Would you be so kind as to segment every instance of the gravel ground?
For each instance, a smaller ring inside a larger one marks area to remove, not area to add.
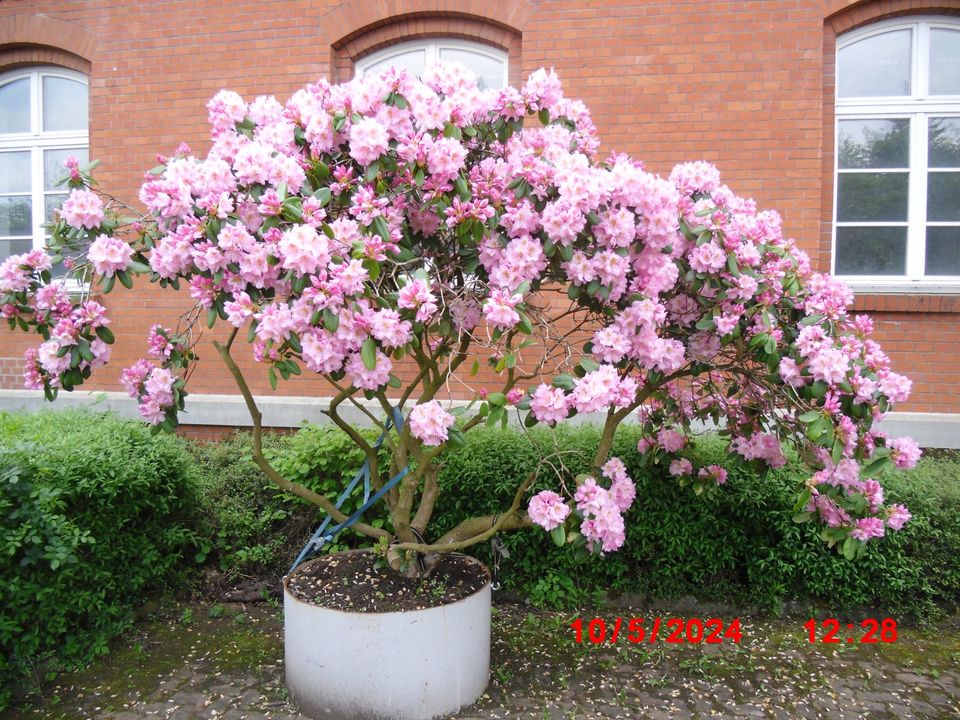
[[[520,605],[498,604],[494,612],[491,683],[478,704],[452,717],[466,720],[505,718],[576,720],[591,718],[960,718],[960,618],[927,632],[901,628],[896,643],[811,645],[802,626],[807,618],[767,619],[742,618],[742,642],[715,644],[630,643],[623,634],[615,644],[576,643],[569,624],[577,615],[535,611]],[[134,720],[144,718],[250,720],[303,718],[287,701],[283,684],[281,611],[274,606],[183,606],[168,616],[145,622],[90,668],[61,677],[32,702],[0,712],[0,720],[19,718]],[[614,610],[600,615],[612,622]]]

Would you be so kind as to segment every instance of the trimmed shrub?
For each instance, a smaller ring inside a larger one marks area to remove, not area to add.
[[[787,467],[760,476],[731,466],[727,485],[697,497],[659,467],[644,467],[636,450],[638,427],[621,427],[612,453],[624,459],[639,494],[629,513],[627,542],[621,550],[601,558],[580,555],[570,547],[556,548],[547,534],[536,528],[499,536],[510,555],[501,561],[500,582],[542,606],[572,608],[589,601],[597,589],[643,594],[666,599],[692,594],[702,600],[761,606],[778,613],[785,601],[809,602],[838,613],[871,607],[902,619],[924,620],[937,616],[939,606],[960,604],[960,458],[925,458],[915,470],[896,474],[885,482],[889,501],[907,504],[915,516],[905,529],[871,545],[865,558],[851,563],[825,546],[811,525],[793,523],[793,504],[804,477],[794,459]],[[271,577],[280,577],[322,516],[304,503],[278,493],[249,460],[249,435],[240,434],[228,443],[198,448],[198,465],[203,473],[206,538],[212,532],[222,568],[251,574],[272,565]],[[431,527],[437,537],[464,517],[496,513],[509,506],[518,482],[537,466],[539,458],[559,452],[550,462],[563,465],[570,476],[587,471],[600,435],[596,426],[558,428],[556,434],[539,427],[530,432],[479,428],[469,433],[464,446],[446,455],[438,477],[445,499]],[[269,439],[267,450],[277,467],[288,476],[332,498],[364,460],[346,434],[331,426],[309,426],[294,435]],[[705,435],[688,452],[696,465],[726,464],[722,440]],[[327,551],[369,544],[351,533],[344,533]],[[364,519],[378,524],[386,521],[383,505],[370,509]],[[537,490],[555,483],[551,468],[543,466]],[[358,508],[362,491],[359,486],[347,501],[347,510]],[[469,550],[491,564],[489,544]]]
[[[0,414],[0,582],[4,592],[0,611],[0,688],[40,667],[81,664],[106,651],[107,641],[128,624],[133,608],[178,582],[185,558],[192,555],[191,515],[197,502],[190,460],[177,438],[154,435],[143,423],[122,420],[111,414],[76,411],[44,412],[28,415]]]
[[[960,598],[960,458],[925,458],[914,471],[895,474],[886,481],[888,501],[905,503],[915,515],[905,529],[871,545],[865,558],[852,563],[824,545],[813,525],[792,522],[797,489],[805,479],[796,462],[761,476],[727,465],[722,440],[709,436],[698,439],[690,453],[696,466],[717,463],[731,468],[727,485],[698,497],[659,467],[644,467],[636,447],[638,428],[624,425],[618,434],[613,454],[622,458],[637,485],[637,498],[627,517],[627,541],[621,550],[601,558],[583,558],[570,547],[556,548],[546,533],[536,529],[501,536],[511,556],[501,562],[502,584],[526,594],[537,604],[568,608],[584,602],[599,588],[665,598],[693,595],[702,600],[761,605],[777,613],[785,600],[799,600],[844,613],[868,606],[903,619],[923,620],[937,616],[940,606],[957,606]],[[596,427],[585,426],[558,432],[555,443],[550,432],[536,430],[528,436],[516,432],[481,429],[470,433],[465,446],[447,457],[440,475],[442,490],[456,498],[442,504],[449,515],[437,518],[436,529],[444,531],[465,514],[493,513],[509,505],[514,487],[541,455],[563,448],[565,463],[572,475],[587,470],[600,433]],[[489,547],[477,548],[477,554],[489,561]],[[551,482],[545,468],[544,488]]]

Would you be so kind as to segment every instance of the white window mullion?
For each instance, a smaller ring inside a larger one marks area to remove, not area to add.
[[[918,113],[911,118],[910,149],[910,172],[908,204],[907,269],[908,280],[915,281],[922,279],[924,261],[923,248],[924,244],[923,219],[925,214],[926,194],[925,152],[924,143],[925,135],[925,116]]]

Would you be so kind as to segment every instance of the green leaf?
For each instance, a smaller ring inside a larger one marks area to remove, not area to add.
[[[466,441],[465,435],[461,428],[454,425],[448,429],[448,442],[451,446],[458,447],[462,447]]]
[[[480,367],[479,359],[475,358],[471,367],[470,376],[476,376],[479,371]]]
[[[130,289],[133,287],[133,283],[132,279],[129,274],[125,271],[121,271],[115,274],[120,282],[125,288]]]
[[[862,473],[863,476],[875,476],[894,466],[894,464],[889,457],[881,457],[875,459],[863,468]]]
[[[148,264],[135,261],[131,261],[128,266],[128,270],[138,274],[147,274],[152,272],[152,270]]]
[[[101,326],[96,329],[96,335],[104,342],[108,344],[113,344],[115,339],[113,334],[109,327]]]
[[[379,160],[374,160],[371,164],[367,166],[364,177],[367,182],[373,182],[377,176],[380,172],[381,166]]]
[[[504,393],[496,392],[488,394],[487,401],[492,407],[503,407],[506,403],[506,397]]]
[[[374,339],[368,336],[365,340],[361,348],[361,358],[366,369],[371,371],[375,369],[377,361],[376,352],[376,344]]]
[[[848,560],[852,560],[855,558],[859,542],[852,537],[848,536],[844,542],[842,549],[843,556]]]
[[[792,522],[800,524],[812,521],[814,513],[810,512],[802,512],[797,514],[792,517]]]
[[[322,312],[323,322],[324,327],[331,333],[335,333],[339,326],[339,314],[326,307]]]
[[[321,206],[326,206],[329,202],[331,198],[331,192],[329,187],[321,187],[313,193],[313,197],[314,197],[320,202]]]
[[[581,368],[587,372],[593,372],[599,369],[600,365],[593,358],[585,357],[581,359],[579,364]]]
[[[811,423],[824,416],[821,411],[811,410],[800,415],[798,419],[804,423]]]
[[[459,174],[455,182],[455,188],[460,199],[464,201],[469,200],[471,196],[467,182],[462,175]]]
[[[709,317],[705,317],[696,323],[696,328],[700,330],[711,330],[716,327],[715,322],[713,316]]]
[[[390,231],[385,219],[381,216],[377,216],[373,222],[372,227],[377,234],[387,243],[391,242]]]
[[[557,547],[562,547],[566,542],[566,535],[564,526],[561,525],[550,531],[551,538]]]
[[[217,312],[215,308],[211,307],[207,313],[207,328],[213,328],[216,322],[218,316]]]
[[[541,108],[538,114],[538,117],[540,121],[544,126],[548,125],[550,121],[550,117],[549,112],[547,108]]]
[[[573,390],[576,386],[576,382],[572,376],[568,374],[559,374],[553,377],[551,384],[555,387],[567,390]]]
[[[800,325],[808,326],[816,324],[823,320],[824,315],[819,314],[808,316],[800,321]]]
[[[277,382],[278,384],[277,374],[275,368],[271,366],[268,371],[268,378],[270,385],[273,390],[277,390]]]

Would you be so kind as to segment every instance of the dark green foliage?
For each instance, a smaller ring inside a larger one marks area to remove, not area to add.
[[[953,606],[960,600],[960,460],[926,458],[914,472],[894,473],[885,480],[888,501],[906,503],[915,516],[904,530],[872,544],[865,558],[850,563],[824,545],[813,525],[792,522],[797,490],[805,478],[795,464],[762,477],[731,466],[727,485],[700,496],[680,487],[661,467],[642,468],[636,448],[637,429],[628,425],[620,429],[613,454],[623,458],[637,484],[638,496],[627,517],[627,542],[619,552],[580,561],[570,546],[557,550],[547,534],[537,529],[503,536],[511,556],[500,564],[503,585],[524,592],[540,604],[569,607],[582,602],[598,589],[650,594],[662,598],[693,595],[699,599],[761,605],[777,612],[785,600],[809,601],[839,613],[868,606],[902,619],[927,619],[937,614],[937,604]],[[516,483],[525,476],[538,454],[553,451],[550,432],[534,432],[529,440],[514,431],[471,431],[466,446],[447,456],[440,478],[447,498],[439,504],[443,513],[436,518],[438,532],[448,528],[466,513],[483,514],[508,507]],[[560,430],[556,446],[570,452],[565,458],[570,473],[586,472],[599,435],[595,427]],[[695,465],[725,462],[722,442],[707,436],[689,454]],[[556,485],[548,469],[542,470],[538,486]],[[476,554],[489,561],[489,548],[483,547]]]
[[[189,518],[197,502],[189,459],[177,438],[152,435],[144,424],[121,420],[111,415],[74,411],[0,416],[0,601],[0,687],[9,687],[14,679],[43,668],[82,663],[105,651],[107,641],[127,624],[134,608],[178,580],[193,541]]]

